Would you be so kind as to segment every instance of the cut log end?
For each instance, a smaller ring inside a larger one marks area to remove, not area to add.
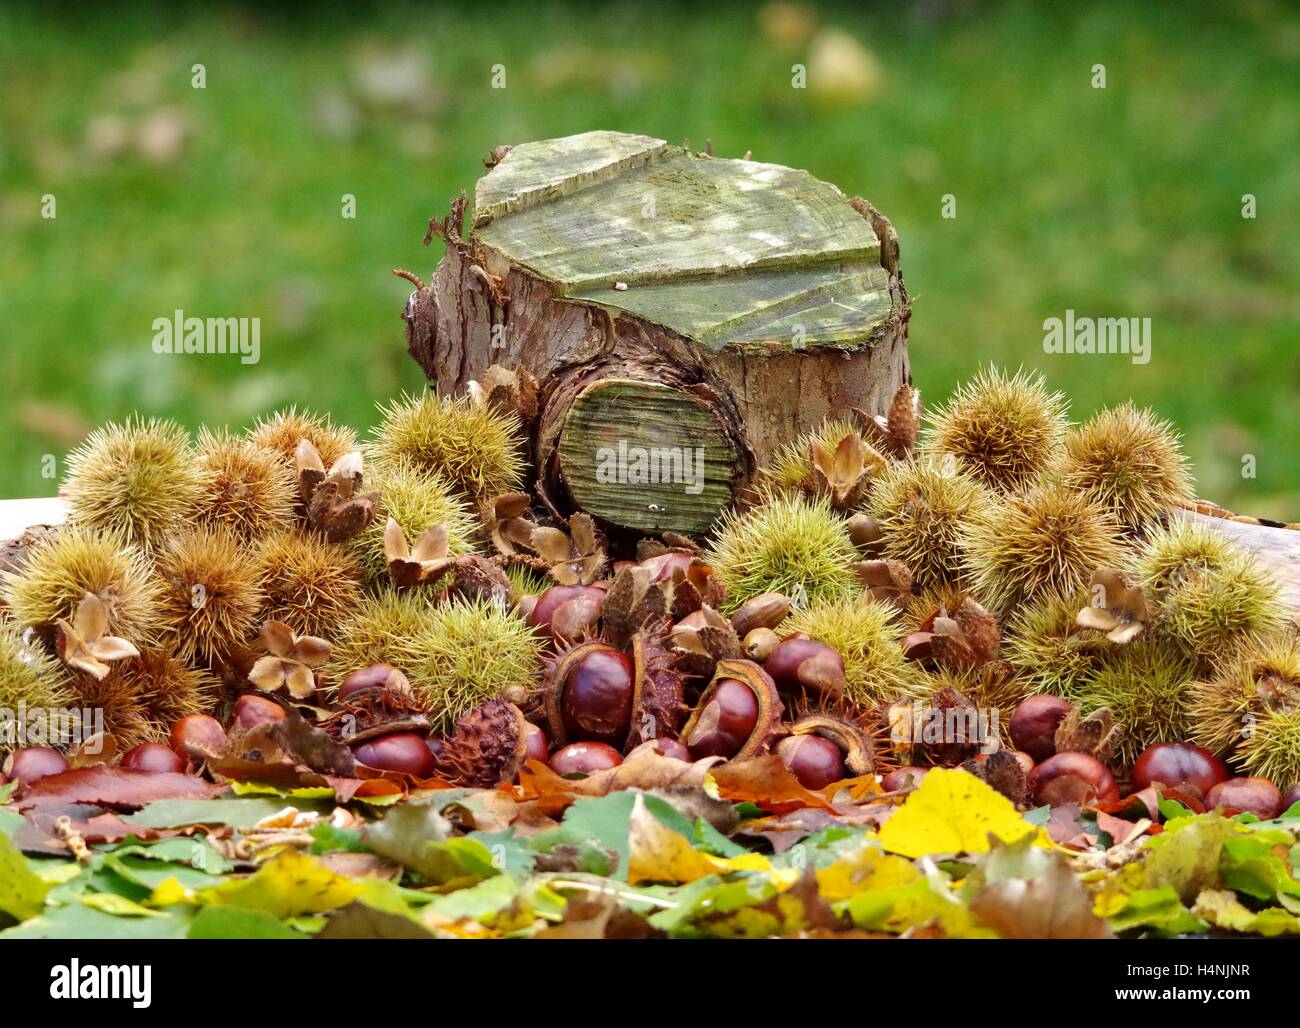
[[[585,389],[569,410],[558,445],[558,473],[576,505],[614,525],[657,534],[670,530],[694,534],[706,533],[733,500],[739,465],[738,449],[723,423],[705,400],[682,390],[657,383],[625,380],[602,380]]]

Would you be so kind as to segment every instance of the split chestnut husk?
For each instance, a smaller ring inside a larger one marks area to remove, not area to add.
[[[682,730],[682,738],[696,759],[707,756],[721,756],[727,759],[755,756],[767,752],[772,742],[782,734],[781,722],[783,707],[776,685],[768,674],[751,660],[719,660],[712,680],[704,691],[696,708]]]
[[[513,704],[501,699],[495,699],[470,710],[459,719],[453,732],[443,742],[436,766],[437,774],[451,784],[467,788],[493,788],[511,783],[523,765],[528,753],[528,724],[521,710]]]

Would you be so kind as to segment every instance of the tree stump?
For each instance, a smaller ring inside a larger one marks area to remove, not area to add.
[[[851,408],[882,413],[901,384],[910,381],[906,339],[910,307],[898,265],[897,234],[875,208],[800,170],[748,160],[717,159],[644,136],[602,131],[499,149],[476,187],[471,232],[463,237],[464,196],[430,229],[448,244],[432,284],[416,288],[405,309],[409,350],[442,394],[459,394],[491,365],[525,368],[540,381],[538,413],[529,430],[539,496],[559,514],[583,508],[610,525],[643,532],[705,533],[779,447]]]

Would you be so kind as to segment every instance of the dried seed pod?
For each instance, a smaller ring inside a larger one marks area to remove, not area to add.
[[[1023,809],[1029,806],[1032,800],[1032,792],[1028,780],[1029,773],[1014,751],[1000,750],[987,754],[981,754],[962,764],[961,768],[976,777],[1007,798],[1016,806]]]
[[[681,622],[672,629],[670,635],[671,649],[681,670],[687,674],[702,678],[710,678],[718,661],[725,659],[736,659],[742,657],[741,642],[731,622],[708,606],[702,606],[698,612],[701,624],[684,626],[686,622]]]
[[[855,563],[854,567],[859,583],[867,594],[874,599],[891,605],[900,610],[906,609],[912,600],[913,578],[907,566],[900,561],[891,559],[874,559]]]
[[[470,710],[457,721],[455,729],[443,742],[442,751],[437,760],[437,773],[451,784],[469,788],[494,788],[511,783],[523,765],[527,752],[527,722],[521,710],[513,704],[501,699],[495,699]]]
[[[683,718],[687,711],[683,694],[684,675],[674,656],[665,649],[663,634],[649,630],[635,633],[632,640],[632,655],[634,671],[634,688],[631,725],[625,745],[625,753],[646,741],[677,738]]]
[[[719,661],[713,679],[704,691],[696,708],[682,729],[682,738],[694,756],[719,755],[731,759],[763,754],[781,733],[780,723],[784,708],[774,682],[757,664],[743,659]],[[748,692],[753,702],[740,706],[729,701],[728,693],[740,696]]]
[[[888,726],[894,757],[902,764],[910,766],[938,766],[953,767],[973,758],[986,747],[986,734],[990,729],[989,720],[970,698],[956,688],[946,685],[929,695],[926,700],[901,700],[891,704],[888,710]]]

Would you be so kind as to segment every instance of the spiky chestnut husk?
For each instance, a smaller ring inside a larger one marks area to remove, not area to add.
[[[805,434],[782,447],[774,454],[769,464],[760,471],[760,487],[767,486],[778,491],[797,492],[811,495],[814,474],[811,453],[814,445],[820,445],[833,453],[842,440],[859,430],[852,420],[844,418],[827,420],[815,430]]]
[[[183,519],[198,497],[202,479],[187,433],[170,420],[132,418],[121,424],[109,423],[98,429],[68,455],[68,475],[63,487],[72,521],[92,529],[114,532],[144,548],[156,547]]]
[[[431,591],[415,589],[397,590],[389,585],[358,598],[348,617],[339,624],[330,640],[332,644],[330,659],[322,670],[322,677],[335,684],[357,669],[384,663],[405,669],[411,654],[410,641],[421,632],[430,617],[434,604],[434,595]]]
[[[521,618],[492,602],[455,599],[431,609],[418,630],[401,644],[402,659],[392,661],[405,671],[418,697],[428,711],[435,731],[449,730],[460,716],[474,707],[507,693],[526,702],[526,697],[537,690],[543,643]]]
[[[1195,666],[1177,648],[1162,640],[1140,640],[1125,647],[1093,672],[1079,687],[1078,700],[1085,710],[1092,711],[1104,707],[1110,710],[1119,729],[1115,750],[1123,761],[1130,764],[1147,747],[1159,742],[1180,741],[1188,737],[1193,727],[1190,686]]]
[[[255,552],[265,599],[261,611],[261,620],[276,620],[287,624],[295,633],[332,639],[340,626],[355,610],[361,594],[362,570],[354,555],[344,546],[329,542],[317,534],[290,529],[273,534],[262,542]]]
[[[942,610],[952,611],[960,608],[967,598],[978,600],[959,583],[941,583],[924,589],[913,596],[906,607],[896,615],[897,631],[900,637],[905,637],[919,631]]]
[[[692,740],[698,731],[708,731],[710,727],[704,721],[710,702],[723,682],[739,682],[753,694],[757,703],[757,714],[754,725],[746,740],[728,759],[742,759],[766,753],[772,743],[782,735],[783,703],[772,679],[755,662],[742,659],[718,661],[713,679],[703,691],[696,706],[681,729],[681,740],[693,749],[699,740]]]
[[[247,540],[261,539],[290,525],[297,502],[296,484],[292,472],[277,451],[246,438],[202,428],[199,433],[196,446],[198,462],[203,472],[202,486],[193,513],[199,522],[226,526],[238,537]]]
[[[998,369],[986,368],[952,395],[947,405],[931,413],[924,439],[925,450],[954,457],[962,468],[990,488],[1005,492],[1017,492],[1031,485],[1051,466],[1067,427],[1067,403],[1062,393],[1049,393],[1042,377],[1021,372],[1009,377]]]
[[[1051,592],[1019,607],[1008,621],[1001,654],[1014,668],[1028,693],[1047,693],[1069,699],[1075,698],[1082,683],[1117,651],[1117,647],[1107,641],[1102,633],[1080,627],[1077,622],[1078,613],[1090,603],[1087,591],[1066,594]]]
[[[844,661],[845,671],[844,697],[864,709],[894,698],[903,690],[913,674],[906,661],[899,642],[893,607],[875,600],[865,593],[843,598],[817,600],[802,609],[797,609],[775,630],[782,638],[795,633],[802,633],[836,651]]]
[[[707,558],[724,585],[725,598],[720,609],[731,614],[753,597],[770,592],[802,597],[808,602],[851,594],[857,585],[852,563],[858,558],[842,519],[836,517],[825,500],[813,501],[793,494],[768,496],[762,504],[742,514],[729,511],[723,518]]]
[[[249,560],[246,546],[227,527],[219,525],[198,525],[173,536],[155,559],[158,575],[165,586],[159,606],[169,636],[174,639],[178,654],[187,664],[200,660],[219,662],[255,633],[260,624],[258,613],[265,598],[261,585],[261,570],[256,561]]]
[[[955,690],[969,699],[974,706],[987,715],[989,728],[996,733],[999,743],[1004,739],[1007,727],[1016,708],[1026,697],[1025,683],[1017,677],[1013,668],[1005,661],[997,660],[974,667],[941,667],[917,677],[910,683],[909,694],[915,699],[928,700],[947,689]]]
[[[1203,667],[1245,639],[1272,635],[1286,621],[1276,582],[1259,566],[1254,557],[1208,527],[1179,519],[1151,533],[1138,556],[1137,567],[1142,586],[1159,605],[1156,632],[1177,640]]]
[[[1249,640],[1217,665],[1210,679],[1193,684],[1191,708],[1192,740],[1220,754],[1248,772],[1281,783],[1300,781],[1300,642],[1294,635],[1279,635],[1271,638]]]
[[[993,721],[970,697],[952,684],[927,691],[924,697],[911,697],[896,700],[884,708],[890,755],[900,766],[957,766],[996,745],[984,736],[995,727]]]
[[[21,705],[30,711],[60,709],[72,706],[75,697],[65,667],[48,653],[36,639],[25,643],[17,626],[0,621],[0,709],[16,714]],[[0,721],[0,753],[11,747],[11,743],[19,744],[22,740],[5,738],[2,719]]]
[[[388,579],[388,564],[384,547],[384,532],[389,517],[396,521],[409,541],[415,543],[431,526],[442,525],[447,530],[448,556],[455,557],[472,553],[479,524],[470,506],[456,495],[448,480],[436,473],[422,469],[408,460],[403,459],[392,462],[368,464],[367,487],[379,490],[380,498],[375,518],[347,544],[361,561],[368,579],[373,582]]]
[[[117,532],[93,530],[85,526],[67,526],[55,535],[45,537],[33,547],[21,572],[5,579],[5,599],[12,619],[21,626],[52,626],[60,618],[70,619],[87,591],[98,596],[107,608],[109,634],[122,637],[141,648],[158,642],[161,632],[160,602],[163,588],[144,552]]]
[[[258,420],[247,436],[254,444],[276,451],[287,466],[292,467],[296,449],[300,440],[306,438],[313,444],[327,469],[344,454],[357,448],[357,438],[352,429],[334,425],[327,416],[321,416],[305,410],[299,411],[294,404]]]
[[[77,706],[102,711],[105,732],[112,736],[120,753],[146,742],[167,740],[173,722],[191,714],[212,713],[221,697],[220,682],[211,674],[189,667],[168,648],[141,651],[138,657],[114,663],[109,674],[100,682],[87,675],[77,676],[72,683]]]
[[[406,459],[421,469],[439,474],[466,498],[494,497],[521,487],[524,465],[521,453],[520,423],[517,416],[475,403],[470,397],[440,397],[428,390],[417,396],[407,396],[379,408],[383,416],[374,433],[371,450],[382,463]]]
[[[544,592],[554,584],[544,571],[528,563],[517,561],[504,561],[503,569],[512,587],[512,601],[516,603],[525,595],[537,596]]]
[[[501,699],[494,699],[466,711],[456,722],[454,731],[444,739],[441,753],[437,761],[437,773],[451,784],[469,788],[493,788],[511,783],[522,767],[527,753],[527,721],[518,706]]]
[[[1177,433],[1172,424],[1146,409],[1139,410],[1130,403],[1098,412],[1092,419],[1066,435],[1060,470],[1063,481],[1107,509],[1125,529],[1137,533],[1168,512],[1194,499],[1193,486]]]
[[[927,588],[957,581],[960,576],[960,541],[969,522],[994,508],[995,494],[971,475],[961,470],[955,460],[933,454],[890,466],[876,478],[866,510],[881,528],[884,556],[906,563],[918,587]]]
[[[962,561],[972,590],[1000,612],[1052,592],[1073,592],[1087,585],[1097,568],[1120,566],[1124,558],[1119,527],[1110,514],[1077,492],[1050,481],[1021,496],[1009,496],[973,521],[962,541]]]

